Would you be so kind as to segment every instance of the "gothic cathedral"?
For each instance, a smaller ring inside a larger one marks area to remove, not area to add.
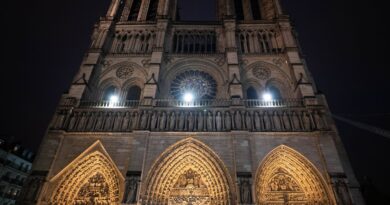
[[[121,204],[156,205],[364,205],[359,188],[326,102],[325,97],[318,93],[300,52],[289,17],[282,10],[279,0],[214,0],[215,8],[215,21],[183,21],[179,14],[180,0],[112,0],[107,14],[95,25],[90,46],[68,92],[63,95],[37,155],[33,170],[21,195],[18,204],[61,205],[117,205]]]

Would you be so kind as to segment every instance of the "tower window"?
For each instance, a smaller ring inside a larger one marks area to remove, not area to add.
[[[141,92],[141,88],[137,86],[134,86],[130,87],[127,93],[126,100],[130,101],[139,100],[140,98]]]
[[[242,0],[234,0],[235,7],[236,19],[239,20],[244,20],[244,14],[243,9]]]
[[[247,99],[258,99],[258,96],[256,91],[253,87],[249,87],[247,90]]]
[[[106,88],[103,94],[103,101],[110,101],[111,98],[114,94],[115,96],[116,91],[116,87],[115,86],[111,86],[107,88]]]
[[[157,13],[158,7],[158,5],[159,1],[157,0],[151,0],[150,3],[147,15],[147,20],[150,21],[156,20]]]
[[[177,12],[177,20],[186,21],[213,21],[217,20],[217,9],[216,5],[217,5],[215,0],[178,0]]]
[[[130,11],[130,15],[129,16],[128,21],[137,21],[142,1],[143,0],[134,0],[131,7]]]
[[[280,90],[276,87],[272,85],[273,86],[270,86],[267,88],[268,92],[273,96],[271,97],[275,100],[279,100],[283,98],[282,97]]]
[[[259,20],[261,19],[261,15],[260,10],[259,3],[258,1],[260,0],[251,0],[251,4],[252,16],[254,20]]]

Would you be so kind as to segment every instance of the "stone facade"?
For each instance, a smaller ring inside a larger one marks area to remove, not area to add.
[[[243,204],[364,204],[357,182],[351,169],[324,97],[317,94],[312,79],[300,54],[288,15],[283,14],[278,0],[217,0],[217,22],[181,22],[177,16],[177,0],[113,0],[106,17],[102,18],[95,26],[90,49],[86,55],[68,93],[63,96],[38,153],[30,180],[37,182],[26,188],[31,194],[21,197],[18,204]],[[272,99],[261,99],[265,93],[272,93]],[[193,93],[193,99],[183,99],[187,92]]]

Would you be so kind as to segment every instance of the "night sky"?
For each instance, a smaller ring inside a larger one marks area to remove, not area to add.
[[[0,134],[2,138],[12,138],[26,146],[36,150],[51,118],[62,93],[67,91],[73,78],[79,67],[83,56],[89,45],[93,26],[100,16],[104,16],[111,0],[74,0],[56,1],[50,0],[24,1],[7,1],[0,7],[2,39],[1,81],[2,85],[1,127]],[[317,1],[313,0],[283,0],[284,8],[291,16],[298,34],[305,58],[319,90],[326,95],[332,112],[359,121],[390,130],[390,102],[389,41],[388,22],[386,1],[338,0]],[[390,172],[390,139],[363,131],[342,123],[338,123],[339,130],[352,164],[359,179],[368,176],[381,191],[389,196]],[[203,20],[213,18],[213,5],[206,7],[211,0],[183,1],[181,17],[184,21],[194,17]]]

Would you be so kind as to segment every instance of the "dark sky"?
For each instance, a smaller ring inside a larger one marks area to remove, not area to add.
[[[78,69],[85,51],[88,47],[93,25],[107,10],[110,0],[76,0],[56,1],[50,0],[24,1],[5,1],[0,9],[2,33],[2,44],[1,79],[2,87],[1,125],[0,136],[4,138],[11,137],[36,150],[62,93],[68,89],[72,79]],[[319,89],[326,94],[331,110],[335,113],[366,123],[390,130],[390,86],[389,57],[388,22],[386,1],[340,0],[315,1],[311,0],[283,0],[286,10],[291,16],[295,24],[307,63]],[[369,176],[382,191],[390,195],[390,189],[386,189],[390,183],[389,174],[390,140],[339,122],[339,130],[342,138],[358,177]],[[182,19],[201,13],[200,17],[211,16],[212,6],[204,7],[211,0],[198,0],[191,4],[187,2],[182,5]]]

